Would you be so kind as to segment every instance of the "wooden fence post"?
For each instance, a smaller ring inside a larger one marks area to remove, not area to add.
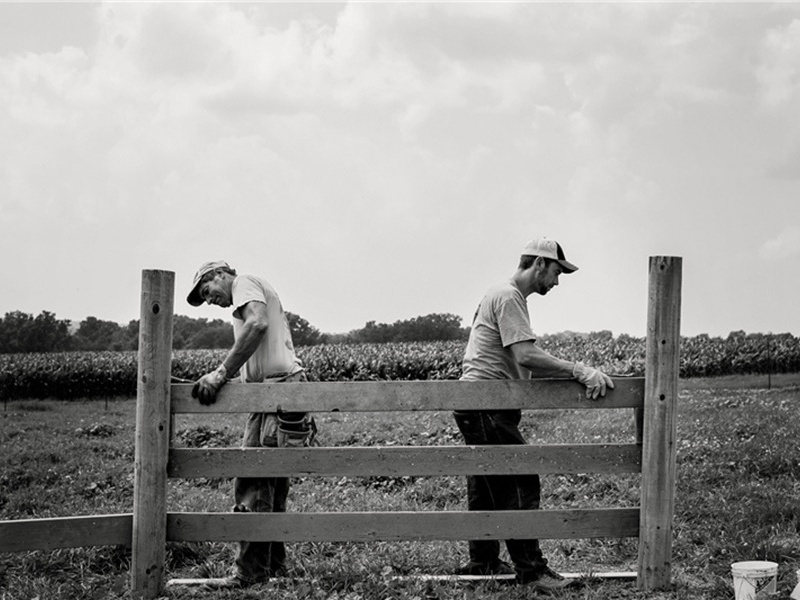
[[[142,276],[141,311],[138,360],[133,522],[131,584],[132,596],[137,599],[153,599],[162,594],[164,586],[164,567],[166,548],[166,491],[170,420],[170,391],[173,307],[174,303],[174,272],[144,269]]]
[[[672,524],[674,508],[676,469],[676,426],[679,368],[681,285],[682,261],[680,257],[655,256],[649,260],[649,286],[644,409],[644,434],[642,460],[641,506],[638,571],[638,588],[644,590],[664,589],[671,584]]]

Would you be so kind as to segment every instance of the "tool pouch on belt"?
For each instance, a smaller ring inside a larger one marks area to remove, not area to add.
[[[289,413],[279,412],[277,416],[278,425],[277,432],[277,441],[278,447],[305,447],[315,445],[315,441],[317,430],[314,419],[306,413]]]

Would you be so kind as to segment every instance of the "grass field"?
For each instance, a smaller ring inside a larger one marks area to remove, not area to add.
[[[739,560],[770,560],[779,563],[778,597],[788,598],[800,563],[800,376],[773,377],[767,390],[767,376],[682,381],[679,401],[677,502],[674,526],[673,589],[651,594],[637,592],[635,582],[590,580],[585,587],[558,595],[568,600],[607,598],[673,600],[683,599],[718,600],[733,598],[729,564]],[[135,402],[131,399],[87,402],[9,401],[0,421],[0,520],[132,512]],[[294,579],[278,579],[242,592],[170,588],[168,598],[183,599],[281,598],[286,599],[463,599],[536,598],[531,589],[489,582],[476,585],[394,579],[397,575],[446,574],[466,560],[466,542],[378,543],[324,543],[288,544]],[[122,546],[0,554],[0,599],[127,599],[130,551]],[[463,478],[298,478],[293,482],[289,511],[428,510],[464,509],[466,493]],[[324,445],[412,444],[461,444],[449,413],[395,415],[383,413],[318,415]],[[561,411],[525,413],[524,432],[531,442],[595,442],[632,440],[633,427],[630,411],[592,411],[591,415]],[[543,476],[543,508],[631,506],[638,504],[639,476]],[[597,571],[636,570],[636,540],[542,540],[542,546],[553,567],[563,571]],[[232,547],[223,543],[168,545],[168,577],[217,576],[225,574],[232,560]],[[170,510],[228,511],[232,503],[230,481],[170,481]],[[243,416],[215,417],[213,421],[194,415],[178,419],[178,442],[185,445],[238,445]]]

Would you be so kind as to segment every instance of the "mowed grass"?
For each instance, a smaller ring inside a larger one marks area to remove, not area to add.
[[[730,380],[688,380],[681,383],[678,428],[678,474],[674,532],[672,589],[655,593],[638,592],[634,581],[589,580],[585,587],[558,595],[568,600],[608,598],[673,600],[733,598],[729,564],[741,560],[769,560],[779,563],[778,597],[788,598],[800,563],[800,392],[796,379],[774,380],[769,391],[765,377]],[[135,400],[87,402],[24,401],[8,402],[0,420],[0,520],[19,519],[132,512]],[[166,597],[180,599],[276,598],[287,599],[463,599],[536,598],[532,589],[488,582],[475,585],[396,578],[404,575],[447,574],[467,559],[466,542],[376,543],[288,543],[293,578],[275,580],[242,592],[179,587],[167,589]],[[0,554],[0,596],[1,600],[79,598],[129,599],[130,550],[123,546]],[[467,508],[464,478],[380,477],[358,478],[295,478],[290,495],[290,511],[459,510]],[[460,437],[449,413],[317,414],[323,444],[332,446],[461,444]],[[522,430],[531,442],[627,442],[634,438],[631,410],[525,412]],[[639,503],[639,475],[543,475],[543,508],[634,506]],[[542,540],[543,549],[555,569],[572,572],[636,571],[637,549],[636,539]],[[224,576],[233,560],[233,547],[227,543],[168,544],[168,577]],[[169,511],[228,511],[233,501],[229,480],[170,480]],[[239,442],[244,415],[205,417],[191,414],[177,419],[177,445],[236,446]]]

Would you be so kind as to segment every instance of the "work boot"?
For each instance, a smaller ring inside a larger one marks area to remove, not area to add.
[[[548,567],[536,576],[528,580],[519,580],[518,583],[530,585],[534,589],[547,593],[554,593],[577,583],[573,580],[567,579],[558,573]]]

